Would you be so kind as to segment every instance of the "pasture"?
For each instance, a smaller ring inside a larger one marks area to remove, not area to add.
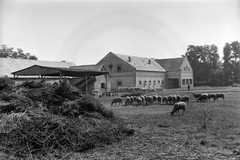
[[[107,107],[112,110],[115,114],[124,119],[124,123],[127,123],[128,127],[134,129],[135,134],[117,143],[104,146],[100,148],[96,148],[90,151],[83,153],[71,153],[65,157],[67,158],[74,159],[96,159],[100,160],[115,159],[121,160],[140,159],[147,160],[170,159],[174,160],[199,159],[210,160],[215,159],[220,160],[233,159],[240,159],[240,88],[236,87],[201,87],[197,88],[193,88],[190,92],[182,89],[173,89],[163,91],[156,93],[162,95],[169,95],[173,94],[188,95],[190,100],[186,107],[186,113],[177,115],[170,116],[170,112],[172,111],[173,105],[165,105],[133,106],[122,106],[110,107],[111,102],[114,97],[103,97],[98,99]],[[200,93],[225,93],[225,100],[221,99],[217,100],[211,100],[204,102],[197,102],[192,93],[193,91]],[[123,105],[125,101],[123,97]],[[207,128],[203,128],[204,124]]]

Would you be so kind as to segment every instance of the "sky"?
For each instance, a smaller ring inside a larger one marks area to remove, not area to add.
[[[209,45],[214,44],[218,47],[220,57],[222,57],[222,51],[225,43],[230,43],[234,41],[240,41],[240,0],[87,0],[0,0],[0,44],[5,44],[9,47],[20,48],[25,52],[38,56],[38,60],[57,61],[64,61],[73,62],[77,65],[82,65],[95,64],[110,52],[135,56],[161,59],[166,58],[173,58],[180,57],[186,53],[188,45]]]

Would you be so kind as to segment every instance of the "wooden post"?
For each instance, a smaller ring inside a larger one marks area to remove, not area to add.
[[[105,94],[107,97],[107,90],[108,86],[107,79],[107,74],[105,74]]]
[[[88,76],[85,75],[86,89],[85,87],[86,91],[86,95],[88,91],[88,90],[87,86],[88,88],[87,81]]]

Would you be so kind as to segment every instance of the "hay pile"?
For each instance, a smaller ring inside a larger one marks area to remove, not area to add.
[[[111,144],[124,138],[134,133],[134,131],[127,128],[124,122],[113,114],[113,112],[107,109],[91,96],[83,95],[81,93],[78,89],[72,86],[66,81],[59,84],[49,84],[42,82],[25,82],[14,87],[13,88],[11,80],[3,80],[7,84],[2,85],[0,95],[0,150],[5,153],[20,157],[25,157],[29,155],[35,155],[39,154],[44,155],[57,152],[59,157],[68,152],[82,152],[102,145]],[[12,85],[9,88],[8,83]]]

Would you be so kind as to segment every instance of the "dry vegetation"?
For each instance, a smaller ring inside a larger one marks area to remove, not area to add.
[[[193,88],[193,91],[203,93],[216,93],[221,92],[225,93],[225,100],[220,99],[215,101],[203,102],[196,102],[191,92],[179,89],[160,91],[160,95],[168,95],[172,94],[189,95],[190,102],[187,106],[187,112],[181,115],[169,116],[173,106],[169,105],[132,106],[110,107],[111,100],[115,97],[103,97],[96,100],[89,97],[82,98],[83,96],[74,88],[67,85],[53,86],[37,83],[25,83],[17,88],[12,85],[0,85],[1,93],[1,119],[0,128],[1,146],[1,159],[17,159],[22,156],[25,159],[68,159],[73,160],[81,159],[100,160],[115,159],[119,160],[136,159],[150,160],[167,159],[181,160],[192,159],[202,159],[206,160],[219,159],[223,160],[230,159],[240,159],[239,151],[240,149],[240,105],[239,107],[240,88],[227,87],[219,88]]]
[[[180,89],[164,91],[159,94],[165,95],[176,94],[185,95],[189,95],[190,99],[190,103],[187,106],[187,111],[184,115],[174,116],[169,116],[173,106],[169,105],[155,105],[143,107],[124,106],[122,107],[112,107],[113,112],[124,118],[130,128],[132,128],[136,131],[134,135],[120,142],[112,144],[112,145],[94,149],[93,151],[82,154],[71,154],[72,159],[116,159],[153,159],[172,159],[176,160],[183,159],[202,159],[206,160],[219,159],[223,160],[230,159],[240,159],[240,154],[234,150],[240,150],[240,107],[239,102],[240,92],[240,88],[225,87],[223,88],[194,88],[194,91],[202,93],[217,93],[221,92],[225,93],[225,100],[220,99],[215,101],[212,100],[208,102],[196,102],[196,101],[191,92],[185,91]],[[110,106],[111,98],[101,99],[101,100],[106,106]],[[205,120],[206,129],[202,126]]]

